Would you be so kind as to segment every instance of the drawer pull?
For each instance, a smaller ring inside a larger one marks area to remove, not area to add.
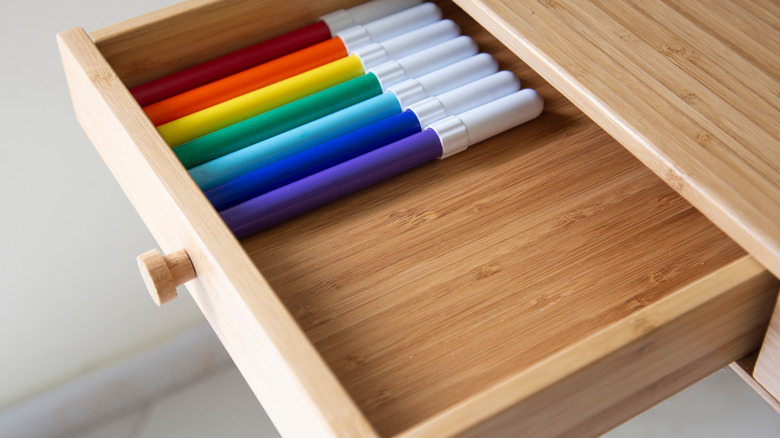
[[[158,250],[151,250],[137,257],[138,265],[147,288],[154,302],[159,306],[171,301],[177,297],[176,287],[185,283],[195,278],[196,274],[191,261],[185,250],[180,250],[163,257]]]

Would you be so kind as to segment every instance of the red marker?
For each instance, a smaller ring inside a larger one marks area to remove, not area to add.
[[[424,48],[458,35],[460,29],[450,20],[441,20],[441,11],[434,3],[425,3],[346,30],[327,40],[173,96],[143,107],[146,114],[157,127],[167,123],[324,65],[354,53],[358,54],[365,67],[367,62],[387,60],[389,53],[402,56],[415,51],[417,47]],[[408,37],[398,43],[403,34],[414,38],[410,42]]]
[[[421,3],[422,0],[375,0],[347,9],[338,10],[320,17],[320,21],[288,33],[186,69],[133,88],[130,91],[141,106],[145,106],[230,75],[329,39],[337,33],[357,25],[366,23]]]

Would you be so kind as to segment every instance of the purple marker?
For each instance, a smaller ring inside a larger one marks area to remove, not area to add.
[[[537,117],[543,110],[543,101],[535,90],[525,89],[457,115],[447,117],[430,125],[428,129],[294,182],[220,212],[222,218],[238,238],[243,238],[353,192],[436,158],[445,158],[466,150],[469,146]]]

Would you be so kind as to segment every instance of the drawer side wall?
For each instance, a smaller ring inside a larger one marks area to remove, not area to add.
[[[147,119],[83,29],[73,29],[57,36],[77,116],[84,129],[165,253],[184,248],[192,260],[198,278],[187,285],[197,303],[239,367],[249,379],[255,393],[280,431],[299,436],[372,436],[374,432],[244,252],[238,243]]]

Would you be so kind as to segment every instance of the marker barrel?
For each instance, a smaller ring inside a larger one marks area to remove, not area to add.
[[[262,113],[359,76],[364,74],[360,61],[356,56],[352,55],[235,98],[162,125],[158,126],[158,130],[169,145],[176,146],[261,113]]]
[[[359,77],[226,127],[192,140],[173,149],[184,165],[189,169],[300,126],[380,94],[382,90],[378,80],[372,72]],[[490,55],[482,53],[415,78],[410,78],[389,89],[394,92],[401,103],[401,108],[430,96],[440,94],[480,79],[496,72],[498,65]],[[400,92],[396,88],[404,90]]]
[[[208,190],[243,174],[359,128],[366,125],[383,119],[401,111],[398,101],[392,94],[386,93],[370,99],[276,136],[195,167],[189,170],[190,175],[202,190]]]
[[[371,36],[379,41],[349,52],[341,38],[335,37],[303,49],[159,101],[144,107],[144,111],[153,123],[158,126],[294,76],[337,60],[353,53],[359,56],[365,70],[380,63],[414,53],[458,36],[460,31],[457,25],[450,20],[441,20],[419,28],[419,22],[406,20],[398,23],[399,16],[407,15],[406,11],[378,20],[397,22],[395,26]],[[439,9],[434,5],[429,5],[434,9],[426,8],[428,14]],[[425,4],[407,11],[413,12]],[[428,17],[434,19],[439,14]],[[365,25],[370,27],[373,22]]]
[[[141,106],[146,106],[249,68],[272,60],[327,40],[332,37],[329,28],[324,22],[320,21],[288,33],[179,71],[130,89],[131,93]]]
[[[509,95],[460,114],[448,117],[433,124],[428,129],[296,181],[224,210],[219,214],[239,239],[254,233],[402,172],[433,159],[447,156],[466,149],[470,145],[532,119],[541,113],[543,105],[542,98],[533,90],[527,89]],[[470,138],[469,131],[476,133]]]
[[[347,53],[341,41],[335,37],[303,49],[250,68],[146,106],[143,109],[154,125],[158,126],[264,87],[345,57]]]
[[[237,177],[204,192],[216,210],[223,210],[323,170],[419,132],[421,128],[418,118],[410,109],[399,113],[333,139]]]
[[[373,98],[358,104],[263,141],[249,146],[190,169],[190,174],[203,190],[207,190],[252,170],[348,132],[342,129],[347,126],[354,130],[390,115],[390,113],[376,119],[372,105]],[[407,74],[425,74],[471,55],[476,49],[474,41],[467,37],[460,37],[392,62],[391,68],[386,70],[396,69],[393,78],[405,78]],[[397,113],[401,111],[398,100],[393,93],[387,93],[381,100],[392,101]],[[171,123],[176,123],[243,98],[243,96],[217,106],[178,120]],[[452,81],[450,86],[457,87],[458,81]],[[286,81],[265,88],[274,87]],[[419,61],[426,58],[425,63]],[[301,136],[306,141],[300,141]]]
[[[438,135],[433,130],[426,130],[395,142],[282,187],[220,212],[223,219],[236,236],[240,239],[341,197],[386,179],[392,176],[432,160],[441,155],[442,150]]]
[[[365,126],[239,176],[205,192],[216,209],[221,210],[358,156],[420,131],[431,123],[453,114],[458,114],[513,93],[519,89],[519,81],[511,72],[503,71],[439,95],[430,97],[412,105],[404,112]],[[391,132],[394,126],[398,132]]]
[[[288,103],[363,74],[362,63],[355,54],[221,103],[159,126],[158,130],[169,145],[176,146]],[[372,70],[378,77],[383,88],[408,78],[425,74],[476,54],[477,48],[476,43],[469,37],[461,36],[416,53],[394,60],[383,63]]]
[[[369,73],[334,86],[213,132],[173,148],[174,152],[185,167],[189,169],[264,140],[371,98],[382,93],[379,83],[375,76]]]

